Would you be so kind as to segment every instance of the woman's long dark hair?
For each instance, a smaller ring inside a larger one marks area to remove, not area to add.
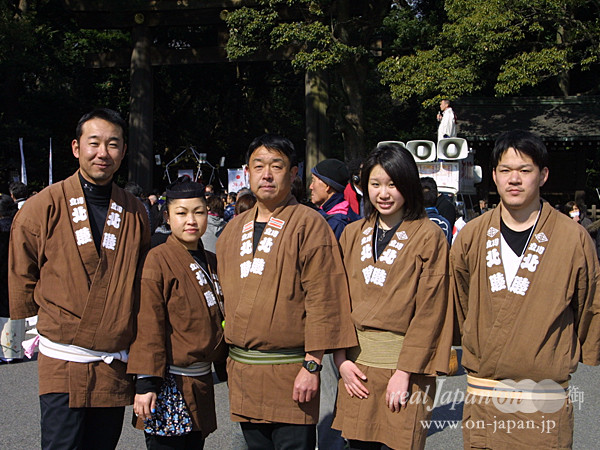
[[[370,174],[375,165],[380,165],[392,180],[404,198],[404,220],[415,220],[425,216],[423,192],[417,167],[412,154],[400,144],[388,143],[376,147],[369,155],[365,161],[361,173],[361,186],[365,200],[364,203],[365,217],[370,219],[378,212],[370,201],[368,192]]]

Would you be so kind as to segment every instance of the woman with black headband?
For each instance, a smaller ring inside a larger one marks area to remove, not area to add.
[[[203,186],[186,178],[178,180],[167,189],[165,217],[172,231],[167,241],[151,250],[146,259],[142,275],[140,308],[137,317],[137,335],[130,349],[128,372],[137,376],[134,406],[134,425],[145,430],[146,445],[148,449],[203,449],[205,437],[216,429],[216,418],[211,364],[226,361],[226,347],[223,337],[222,295],[217,276],[215,255],[203,249],[200,239],[207,226],[207,208]]]

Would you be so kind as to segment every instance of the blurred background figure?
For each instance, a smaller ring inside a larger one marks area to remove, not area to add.
[[[225,220],[223,219],[224,207],[222,200],[218,195],[211,195],[207,197],[208,215],[208,222],[206,231],[202,236],[201,240],[205,250],[215,253],[216,251],[216,241],[222,230],[226,224]]]
[[[23,360],[23,350],[21,344],[25,335],[25,319],[15,320],[9,319],[8,273],[8,246],[11,226],[14,215],[17,209],[17,205],[9,195],[1,195],[0,198],[0,334],[0,364],[5,363],[17,362]]]

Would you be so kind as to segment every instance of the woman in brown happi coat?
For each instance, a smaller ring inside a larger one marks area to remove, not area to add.
[[[179,180],[168,188],[165,215],[172,231],[167,241],[151,250],[146,259],[142,275],[140,308],[137,317],[137,334],[130,351],[128,372],[137,375],[134,405],[134,426],[145,430],[147,449],[203,449],[205,437],[216,429],[216,420],[211,363],[224,367],[226,348],[223,337],[222,295],[218,280],[215,255],[203,249],[200,238],[207,228],[207,209],[203,186],[186,178]],[[158,416],[157,395],[165,378],[174,377],[178,389],[181,393],[191,421],[191,431],[176,435],[167,436],[151,434],[149,424],[161,420]]]
[[[424,448],[427,429],[420,422],[430,418],[435,396],[435,374],[447,372],[452,335],[452,308],[448,301],[448,243],[440,227],[428,219],[423,207],[423,193],[417,168],[412,155],[402,145],[389,143],[378,146],[365,161],[361,174],[362,186],[365,197],[365,218],[347,226],[339,240],[349,283],[352,306],[352,321],[357,331],[359,347],[335,351],[334,358],[342,377],[338,391],[337,408],[333,428],[340,429],[352,449],[407,449]]]

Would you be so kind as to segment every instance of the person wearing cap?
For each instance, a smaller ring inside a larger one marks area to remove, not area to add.
[[[203,447],[205,438],[216,429],[215,401],[211,365],[214,361],[218,376],[223,376],[226,356],[223,328],[222,296],[217,274],[216,256],[202,247],[200,239],[207,227],[208,212],[203,185],[183,177],[168,188],[164,216],[172,231],[165,243],[152,249],[145,260],[141,283],[140,307],[137,316],[137,332],[130,350],[128,373],[137,375],[134,408],[136,428],[145,429],[146,448],[169,448],[194,449]],[[172,376],[183,396],[184,403],[191,420],[191,429],[187,434],[177,430],[173,436],[160,436],[155,433],[156,422],[161,418],[153,416],[157,409],[157,396],[164,381]]]
[[[82,116],[76,128],[76,138],[71,142],[73,155],[78,159],[79,169],[74,175],[49,187],[27,200],[13,220],[9,249],[9,290],[11,319],[20,319],[38,315],[39,349],[38,366],[41,419],[41,448],[46,449],[83,448],[114,449],[121,434],[125,408],[133,399],[133,379],[126,374],[128,350],[134,335],[134,311],[139,300],[139,282],[143,261],[150,244],[150,231],[147,213],[142,204],[132,195],[113,183],[113,178],[123,159],[127,148],[125,141],[126,123],[116,111],[102,108],[94,110]]]
[[[319,207],[319,211],[327,221],[338,240],[347,224],[360,218],[351,208],[349,203],[344,197],[344,191],[350,177],[346,164],[336,159],[327,159],[320,162],[311,170],[312,178],[310,186],[312,203]],[[341,449],[345,447],[345,441],[341,436],[341,431],[331,429],[331,424],[333,420],[339,373],[336,367],[331,354],[326,354],[323,359],[323,369],[321,375],[321,403],[320,418],[318,426],[318,448]]]
[[[344,191],[350,177],[350,175],[345,163],[336,159],[327,159],[320,162],[311,170],[312,176],[312,181],[310,185],[311,193],[311,201],[320,208],[319,211],[327,221],[333,230],[335,235],[338,240],[347,224],[360,218],[350,207],[349,202],[344,199]]]
[[[230,347],[227,365],[231,419],[240,423],[249,450],[282,448],[291,449],[314,449],[316,442],[315,426],[319,417],[319,385],[324,351],[356,346],[356,337],[350,319],[350,306],[347,282],[338,244],[330,227],[315,210],[299,203],[292,194],[292,183],[298,172],[296,152],[290,140],[280,136],[266,134],[253,140],[247,151],[250,185],[257,199],[255,206],[231,220],[217,241],[217,258],[227,263],[219,265],[219,275],[223,288],[226,317],[225,336]]]

